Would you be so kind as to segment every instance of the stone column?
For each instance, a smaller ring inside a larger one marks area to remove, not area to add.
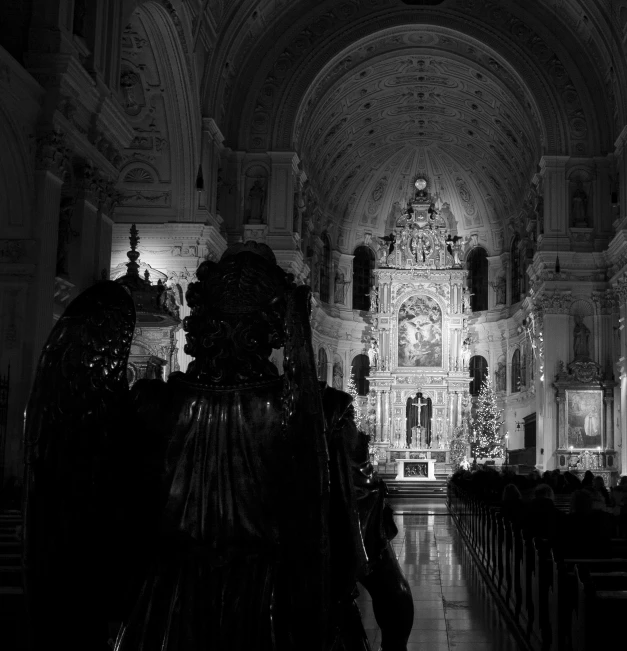
[[[541,384],[540,397],[544,405],[542,429],[538,429],[536,455],[537,466],[545,471],[555,468],[554,452],[558,444],[557,421],[557,405],[555,399],[555,390],[553,386],[553,380],[558,371],[558,361],[567,363],[569,359],[569,317],[567,313],[555,311],[546,310],[544,317],[544,380]],[[551,301],[558,300],[551,296]],[[544,456],[540,453],[544,448]]]
[[[378,441],[383,441],[382,415],[382,397],[383,391],[379,389],[376,392],[376,436]]]
[[[35,207],[34,214],[36,218],[34,233],[37,251],[37,262],[32,305],[33,333],[31,356],[35,368],[45,342],[50,332],[53,321],[54,293],[54,281],[56,269],[61,188],[67,167],[67,150],[64,145],[62,135],[58,132],[51,132],[38,140],[35,179]]]
[[[333,386],[333,363],[331,359],[331,361],[327,360],[326,365],[326,381],[328,386],[331,387]]]
[[[566,166],[569,156],[543,156],[540,162],[540,174],[543,178],[544,234],[539,238],[538,251],[555,250],[559,247],[559,251],[566,251],[570,248],[569,229],[568,183],[566,177]]]
[[[613,405],[614,401],[613,396],[609,395],[604,396],[605,414],[605,431],[606,429],[605,446],[608,449],[614,449]]]
[[[200,194],[199,201],[199,212],[203,213],[203,209],[213,217],[217,217],[217,208],[216,208],[218,185],[218,177],[222,178],[222,174],[219,174],[221,162],[221,156],[224,150],[223,142],[224,137],[213,118],[203,118],[202,123],[202,150],[201,157],[203,173],[204,189]]]

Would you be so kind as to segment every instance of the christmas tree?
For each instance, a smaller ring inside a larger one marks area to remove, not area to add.
[[[488,374],[482,384],[478,398],[476,414],[472,424],[473,434],[471,447],[473,459],[482,458],[497,458],[503,456],[504,440],[500,432],[502,410],[498,409],[490,375]]]

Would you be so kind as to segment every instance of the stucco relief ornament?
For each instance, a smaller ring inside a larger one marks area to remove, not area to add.
[[[570,363],[568,367],[569,373],[573,375],[578,382],[585,383],[589,383],[593,381],[602,379],[600,371],[600,366],[591,360],[581,360]]]

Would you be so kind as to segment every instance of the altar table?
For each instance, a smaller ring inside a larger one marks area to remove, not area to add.
[[[394,480],[414,481],[436,480],[434,471],[435,459],[397,459],[397,474]]]

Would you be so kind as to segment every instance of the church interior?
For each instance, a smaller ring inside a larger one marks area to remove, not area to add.
[[[516,533],[500,528],[485,502],[495,496],[469,477],[453,485],[450,478],[460,467],[475,472],[484,464],[520,476],[522,496],[531,477],[595,475],[614,495],[605,508],[619,519],[627,517],[619,499],[627,470],[627,61],[627,0],[52,0],[6,0],[0,4],[0,488],[0,603],[12,603],[21,590],[18,565],[26,452],[25,418],[43,348],[70,304],[85,291],[112,280],[131,294],[137,314],[125,373],[129,386],[194,369],[187,327],[195,313],[188,301],[205,265],[219,265],[233,246],[266,245],[291,283],[311,288],[311,342],[318,381],[353,396],[359,429],[368,436],[368,459],[388,487],[399,533],[392,545],[414,594],[414,625],[407,650],[429,643],[440,649],[583,649],[594,636],[582,619],[563,647],[530,586],[552,568],[540,545],[517,546]],[[499,454],[477,454],[477,414],[486,384],[493,398]],[[507,592],[499,593],[500,544],[521,562],[522,580],[507,570]],[[372,648],[381,643],[381,624],[366,595],[359,603]],[[460,624],[472,600],[485,606],[476,630]],[[283,346],[273,347],[270,359],[280,377],[289,361]],[[611,559],[625,552],[625,525],[616,524]],[[555,504],[568,510],[566,498],[555,495]],[[28,648],[16,632],[15,649]],[[621,564],[598,569],[611,575]]]

